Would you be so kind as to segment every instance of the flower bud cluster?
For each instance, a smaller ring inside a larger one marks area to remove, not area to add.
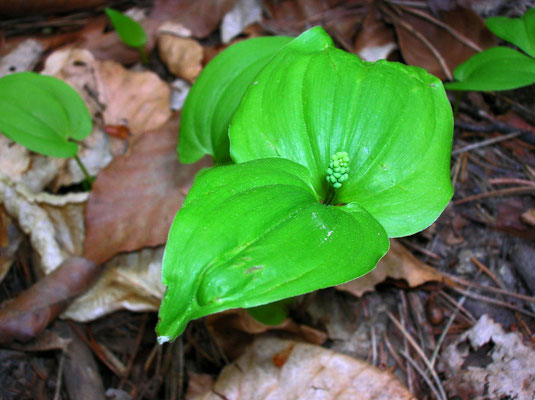
[[[327,169],[327,175],[326,180],[336,189],[340,188],[343,182],[347,181],[348,177],[349,167],[349,157],[347,152],[338,152],[332,156],[329,165]]]

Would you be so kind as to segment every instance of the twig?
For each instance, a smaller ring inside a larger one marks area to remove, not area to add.
[[[487,267],[481,262],[474,257],[470,257],[470,261],[475,265],[489,277],[496,285],[502,289],[504,289],[503,285],[489,269],[488,267]]]
[[[420,357],[428,369],[437,387],[440,394],[439,399],[447,400],[447,397],[441,383],[439,378],[429,360],[423,351],[420,347],[406,330],[400,322],[389,312],[386,312],[389,318],[397,327],[412,346],[416,352]]]
[[[530,193],[535,191],[535,186],[521,186],[519,187],[509,188],[482,193],[464,198],[453,202],[453,205],[458,205],[486,198],[501,196],[513,195],[518,194],[525,194]]]
[[[383,332],[383,338],[388,349],[395,361],[400,367],[404,372],[406,372],[406,368],[404,367],[401,359],[400,359],[398,354],[393,347],[386,334],[386,332]]]
[[[425,255],[429,257],[437,260],[441,260],[442,259],[440,256],[433,252],[427,249],[417,245],[403,238],[397,239],[399,241],[404,245]]]
[[[62,379],[64,364],[65,353],[62,351],[61,353],[58,370],[58,376],[57,378],[55,391],[53,400],[60,400],[61,394]]]
[[[439,293],[442,297],[456,308],[460,308],[459,309],[468,321],[470,323],[474,325],[477,321],[468,310],[467,310],[461,305],[452,297],[442,290]]]
[[[134,348],[126,367],[125,373],[119,384],[118,388],[121,389],[124,384],[128,378],[132,369],[136,355],[137,355],[141,341],[145,328],[148,316],[148,313],[145,313],[136,339]]]
[[[450,328],[465,300],[466,300],[466,296],[463,296],[458,303],[458,304],[454,311],[449,318],[445,327],[440,336],[434,349],[430,360],[430,364],[434,367],[440,348],[444,340],[446,335]]]
[[[452,155],[457,155],[469,151],[501,142],[517,137],[525,133],[521,131],[516,131],[511,133],[493,138],[488,139],[459,148],[452,151]]]
[[[442,398],[436,388],[432,383],[428,376],[426,374],[414,360],[407,354],[403,351],[399,353],[411,364],[411,365],[420,375],[424,380],[433,393],[435,397],[435,398],[440,399]],[[444,399],[446,399],[445,396]]]
[[[530,180],[521,179],[515,178],[492,178],[487,181],[492,185],[507,184],[527,185],[528,186],[530,185],[535,186],[535,182]]]

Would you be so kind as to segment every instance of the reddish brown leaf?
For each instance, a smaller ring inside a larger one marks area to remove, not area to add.
[[[131,251],[150,246],[155,246],[165,243],[170,226],[176,212],[179,209],[197,171],[209,164],[205,161],[192,165],[180,165],[177,159],[176,149],[179,118],[175,117],[158,130],[144,134],[126,155],[117,157],[98,176],[93,186],[86,210],[86,236],[84,252],[86,257],[98,263],[105,261],[120,252]]]
[[[0,343],[8,343],[14,340],[27,341],[38,335],[68,304],[70,300],[83,292],[97,276],[99,269],[95,263],[80,257],[73,257],[63,262],[60,267],[15,298],[3,303],[0,309]]]
[[[401,8],[404,12],[399,16],[390,11],[389,15],[393,20],[402,54],[408,64],[422,67],[432,74],[442,79],[449,77],[456,66],[468,59],[472,55],[477,51],[452,34],[452,32],[458,33],[481,49],[487,48],[495,45],[496,39],[486,27],[483,20],[472,10],[460,7],[449,11],[441,11],[439,23],[431,21],[432,16],[422,11],[417,11],[428,18],[409,12],[410,8]],[[436,50],[437,54],[433,53],[430,46]],[[440,22],[449,28],[440,26]],[[443,67],[440,60],[445,64]]]
[[[171,20],[182,24],[191,31],[192,36],[199,38],[206,37],[216,29],[224,15],[234,7],[235,0],[198,0],[194,1],[186,0],[155,0],[151,16],[154,20],[167,21]]]
[[[371,6],[366,17],[363,22],[354,46],[354,51],[363,59],[367,61],[375,61],[379,59],[386,59],[388,56],[397,46],[392,29],[387,26],[375,6]]]

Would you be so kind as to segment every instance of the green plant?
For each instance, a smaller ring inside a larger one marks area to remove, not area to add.
[[[181,161],[193,162],[208,153],[214,157],[217,166],[200,172],[172,225],[164,256],[162,278],[167,289],[161,305],[157,330],[160,342],[171,340],[181,333],[189,320],[232,308],[251,308],[255,317],[273,323],[284,317],[284,299],[351,280],[369,272],[389,248],[389,237],[409,235],[428,227],[440,214],[453,196],[449,170],[453,125],[452,111],[441,82],[422,69],[385,61],[369,63],[334,47],[332,40],[323,29],[316,26],[294,39],[275,37],[249,40],[231,47],[214,59],[197,80],[185,103],[178,148]]]
[[[148,59],[144,47],[147,42],[147,36],[143,27],[137,22],[121,12],[111,8],[106,8],[105,11],[109,18],[120,39],[128,46],[136,48],[139,52],[143,63],[148,64]]]
[[[92,132],[92,120],[85,104],[76,91],[64,82],[56,78],[31,72],[20,72],[0,78],[0,131],[12,140],[35,152],[54,157],[74,157],[90,185],[92,180],[86,169],[77,155],[78,145],[75,141],[82,140]]]
[[[535,9],[530,9],[520,18],[494,17],[486,19],[487,27],[497,36],[517,46],[527,54],[507,47],[498,46],[483,51],[473,56],[465,62],[456,67],[453,74],[457,82],[445,83],[445,88],[450,90],[467,91],[495,91],[515,89],[535,83]]]

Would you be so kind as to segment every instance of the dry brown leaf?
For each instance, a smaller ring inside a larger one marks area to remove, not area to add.
[[[533,227],[535,227],[535,209],[532,208],[527,210],[521,215],[521,220],[525,223]]]
[[[177,36],[169,34],[160,34],[158,41],[158,47],[160,56],[162,60],[166,65],[170,72],[176,76],[187,80],[192,83],[200,73],[202,69],[203,52],[203,48],[196,40]]]
[[[396,240],[390,240],[390,249],[386,255],[381,259],[374,270],[362,277],[338,286],[337,289],[349,292],[358,297],[360,297],[363,293],[374,290],[375,286],[388,278],[395,279],[403,279],[412,287],[418,286],[424,283],[432,281],[442,281],[445,277],[437,270],[419,260]]]
[[[212,388],[214,384],[214,380],[211,375],[205,374],[199,374],[187,369],[188,379],[188,387],[187,392],[185,396],[186,400],[193,400],[197,396],[202,395],[207,392]]]
[[[257,321],[244,309],[232,309],[205,317],[205,321],[207,328],[220,347],[230,359],[234,359],[243,353],[244,348],[251,343],[256,335],[270,331],[278,331],[290,334],[296,339],[301,339],[314,344],[320,345],[324,343],[328,338],[326,333],[305,325],[300,325],[288,318],[284,320],[281,324],[273,326],[267,326]]]
[[[422,37],[437,50],[450,72],[458,65],[477,52],[460,41],[445,29],[437,24],[408,12],[403,12],[394,22],[401,51],[406,62],[411,65],[416,65],[426,69],[430,73],[442,79],[448,77],[437,58],[423,41]],[[487,29],[483,19],[472,10],[459,7],[450,11],[441,11],[439,20],[475,44],[482,50],[495,45],[496,40],[493,34]],[[421,35],[420,39],[417,35]]]
[[[66,260],[53,272],[16,297],[2,304],[0,308],[0,343],[8,343],[14,340],[25,341],[32,339],[42,331],[66,306],[71,299],[84,291],[98,274],[99,269],[96,264],[80,257],[74,257]]]
[[[212,391],[193,399],[198,400],[219,400],[223,398],[230,400],[299,399],[307,400],[314,399],[346,399],[359,400],[376,399],[405,400],[414,399],[407,389],[390,372],[382,371],[362,361],[329,350],[318,346],[273,338],[266,337],[256,340],[243,356],[223,369]]]
[[[14,257],[17,250],[22,239],[22,235],[5,210],[2,204],[0,204],[0,282],[1,282],[9,270],[14,260]]]
[[[106,263],[102,268],[102,274],[92,287],[80,297],[76,298],[63,314],[61,318],[67,318],[82,322],[90,321],[120,309],[127,309],[133,311],[157,311],[166,288],[161,284],[161,265],[164,248],[147,248],[137,252],[118,255]]]
[[[483,315],[474,327],[462,334],[460,338],[446,348],[441,358],[441,370],[445,372],[447,377],[445,387],[451,398],[458,396],[462,399],[487,400],[496,400],[507,398],[522,400],[532,400],[535,393],[535,351],[532,346],[524,345],[522,336],[518,333],[506,333],[501,326],[490,319],[487,315]]]
[[[198,0],[194,1],[188,0],[155,0],[150,18],[161,21],[167,21],[171,20],[181,24],[191,31],[192,37],[201,38],[206,37],[216,29],[224,15],[232,9],[236,0]]]
[[[376,61],[380,59],[387,59],[390,53],[397,48],[397,46],[394,35],[391,29],[387,27],[373,4],[368,11],[368,13],[362,24],[361,29],[356,39],[354,47],[354,51],[363,59],[370,62]]]
[[[87,232],[84,251],[85,257],[99,263],[109,259],[117,253],[137,250],[144,247],[164,244],[173,219],[193,181],[194,176],[200,168],[208,165],[206,161],[190,165],[182,165],[177,161],[176,150],[179,117],[175,117],[167,124],[157,131],[147,133],[133,146],[128,154],[115,158],[113,162],[98,175],[89,198],[86,214],[86,228]]]
[[[145,72],[129,71],[119,64],[111,61],[104,61],[96,63],[96,81],[99,101],[106,105],[103,115],[105,125],[127,125],[135,136],[160,127],[171,117],[170,102],[170,90],[167,84],[160,79],[155,73],[147,71]]]

